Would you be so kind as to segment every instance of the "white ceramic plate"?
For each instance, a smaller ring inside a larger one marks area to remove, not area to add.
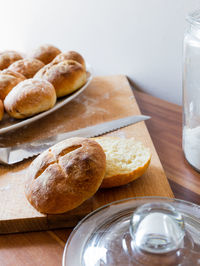
[[[87,67],[87,81],[85,85],[81,87],[81,88],[70,95],[57,100],[57,101],[54,107],[44,112],[38,114],[32,117],[21,120],[14,119],[8,116],[8,114],[5,114],[3,119],[0,123],[0,134],[2,134],[13,130],[29,124],[53,112],[66,104],[71,101],[86,89],[86,88],[90,83],[92,79],[92,70],[90,66],[88,64]]]

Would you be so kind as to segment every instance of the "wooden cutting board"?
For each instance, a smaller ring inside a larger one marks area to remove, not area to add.
[[[109,134],[123,138],[134,137],[136,140],[141,141],[150,148],[152,155],[151,163],[146,173],[140,178],[127,185],[121,187],[109,189],[101,189],[91,198],[75,209],[64,214],[58,215],[45,215],[38,212],[32,207],[26,199],[24,193],[24,184],[25,178],[28,173],[28,167],[32,160],[30,159],[12,166],[0,166],[0,233],[3,234],[7,233],[31,231],[74,226],[82,217],[99,207],[113,201],[131,197],[144,196],[158,196],[173,197],[173,195],[159,159],[147,129],[144,122],[137,123]],[[95,124],[132,115],[139,115],[140,111],[126,77],[122,75],[117,76],[95,77],[90,85],[84,92],[71,102],[54,113],[27,126],[13,132],[0,135],[0,146],[13,145],[26,142],[45,137],[54,135],[61,132],[69,131]]]

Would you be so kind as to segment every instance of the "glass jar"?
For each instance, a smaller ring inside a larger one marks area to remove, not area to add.
[[[183,68],[183,150],[186,158],[190,165],[191,165],[198,171],[200,171],[200,9],[191,14],[187,17],[188,27],[186,31],[184,39]]]

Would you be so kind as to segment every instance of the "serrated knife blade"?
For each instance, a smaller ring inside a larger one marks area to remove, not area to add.
[[[152,117],[141,115],[136,116],[131,116],[99,124],[64,133],[61,133],[55,136],[44,139],[40,139],[40,140],[11,147],[0,148],[0,164],[4,164],[9,165],[16,163],[28,158],[39,154],[50,147],[59,142],[65,139],[73,137],[94,137],[99,136],[104,134],[127,126],[133,124],[146,120]]]

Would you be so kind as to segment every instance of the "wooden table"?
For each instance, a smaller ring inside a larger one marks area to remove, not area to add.
[[[182,151],[181,144],[182,118],[181,107],[164,101],[140,92],[138,91],[134,91],[137,100],[142,113],[152,116],[152,119],[146,122],[148,128],[156,149],[160,158],[174,194],[176,198],[187,200],[195,203],[200,204],[200,175],[191,168],[184,158]],[[50,266],[61,265],[64,246],[71,231],[71,229],[63,229],[44,232],[39,232],[4,235],[0,236],[0,265],[24,265],[30,265]]]

